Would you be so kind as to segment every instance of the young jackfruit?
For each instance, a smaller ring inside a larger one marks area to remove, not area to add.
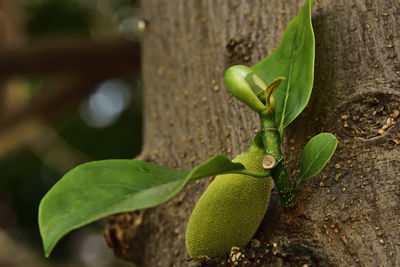
[[[186,235],[186,244],[189,255],[193,258],[198,258],[204,256],[213,257],[229,253],[232,246],[236,246],[243,247],[249,242],[255,233],[261,222],[267,209],[271,190],[272,177],[264,178],[255,178],[250,176],[238,174],[226,174],[217,176],[201,197],[192,213],[187,226]],[[247,152],[239,155],[232,161],[241,163],[248,169],[256,171],[263,171],[262,163],[264,155],[259,152]]]

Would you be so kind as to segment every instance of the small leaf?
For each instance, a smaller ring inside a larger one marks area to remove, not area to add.
[[[300,177],[297,182],[296,189],[301,182],[310,178],[314,176],[320,172],[329,160],[335,151],[337,146],[337,140],[335,136],[329,133],[322,133],[313,137],[306,145],[302,155],[300,167]]]
[[[252,174],[264,177],[268,175],[267,173],[253,172],[246,170],[242,164],[232,162],[224,156],[217,155],[190,171],[173,169],[150,163],[134,160],[108,160],[91,162],[79,166],[70,171],[57,182],[42,199],[39,208],[39,226],[45,253],[47,258],[58,241],[69,232],[82,226],[101,218],[115,213],[124,212],[152,207],[165,202],[181,190],[188,181],[230,172]]]
[[[302,111],[306,106],[309,100],[313,84],[315,49],[315,43],[313,30],[311,20],[311,5],[315,2],[307,0],[299,14],[288,25],[284,33],[280,43],[275,51],[252,67],[255,72],[263,79],[266,84],[270,84],[276,77],[282,76],[286,77],[275,93],[274,96],[276,102],[275,115],[275,120],[282,137],[283,128],[290,124]]]

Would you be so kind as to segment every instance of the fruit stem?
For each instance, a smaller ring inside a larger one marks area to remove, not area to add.
[[[281,142],[279,132],[276,126],[275,120],[274,113],[270,114],[265,113],[259,113],[260,117],[261,124],[262,130],[262,138],[265,151],[266,155],[271,155],[275,158],[278,163],[276,165],[272,170],[272,177],[277,191],[279,195],[281,204],[283,208],[287,208],[295,205],[296,201],[295,194],[295,190],[291,181],[287,173],[280,146]]]

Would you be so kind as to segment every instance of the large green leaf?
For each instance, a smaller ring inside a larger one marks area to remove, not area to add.
[[[314,176],[319,173],[329,160],[335,151],[337,146],[337,140],[335,136],[329,133],[322,133],[313,137],[306,145],[302,155],[300,167],[300,178],[298,179],[296,187],[303,181],[308,179]]]
[[[245,169],[242,164],[232,162],[224,156],[217,155],[190,171],[178,170],[136,160],[108,160],[91,162],[79,166],[70,171],[48,191],[42,200],[39,207],[39,225],[45,253],[48,257],[58,241],[69,232],[98,219],[116,213],[148,208],[155,206],[168,200],[183,188],[188,181],[224,173],[239,173],[248,174],[260,177],[267,177],[268,173],[255,172]]]
[[[290,124],[302,111],[306,106],[309,100],[313,84],[315,49],[315,43],[313,30],[311,20],[311,6],[315,1],[311,0],[307,0],[301,11],[288,25],[284,33],[280,43],[275,51],[252,67],[255,72],[263,79],[266,84],[270,84],[274,79],[280,76],[286,77],[286,80],[282,82],[280,86],[274,94],[276,103],[275,114],[275,120],[282,137],[283,128]]]

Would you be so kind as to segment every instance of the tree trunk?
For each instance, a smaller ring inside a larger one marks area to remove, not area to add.
[[[400,266],[400,203],[399,199],[400,149],[399,121],[400,99],[400,64],[398,56],[400,47],[400,0],[370,0],[318,0],[313,9],[313,22],[316,39],[316,59],[314,88],[309,105],[305,112],[286,129],[283,147],[289,171],[295,179],[298,173],[300,156],[307,139],[322,131],[331,132],[338,137],[339,143],[337,151],[322,173],[300,187],[298,197],[304,214],[292,228],[281,222],[279,204],[275,194],[261,227],[255,237],[263,243],[298,242],[330,264],[336,266]],[[216,154],[225,154],[232,158],[247,149],[259,126],[256,114],[232,97],[223,84],[223,71],[233,64],[252,65],[270,53],[277,46],[287,24],[299,11],[304,1],[283,0],[247,1],[212,1],[142,0],[142,13],[147,25],[143,34],[144,146],[141,158],[166,166],[188,169]],[[108,241],[114,248],[117,255],[145,266],[186,266],[188,257],[184,241],[185,228],[194,205],[209,183],[208,178],[189,184],[180,194],[164,205],[143,211],[111,217],[105,233]]]

